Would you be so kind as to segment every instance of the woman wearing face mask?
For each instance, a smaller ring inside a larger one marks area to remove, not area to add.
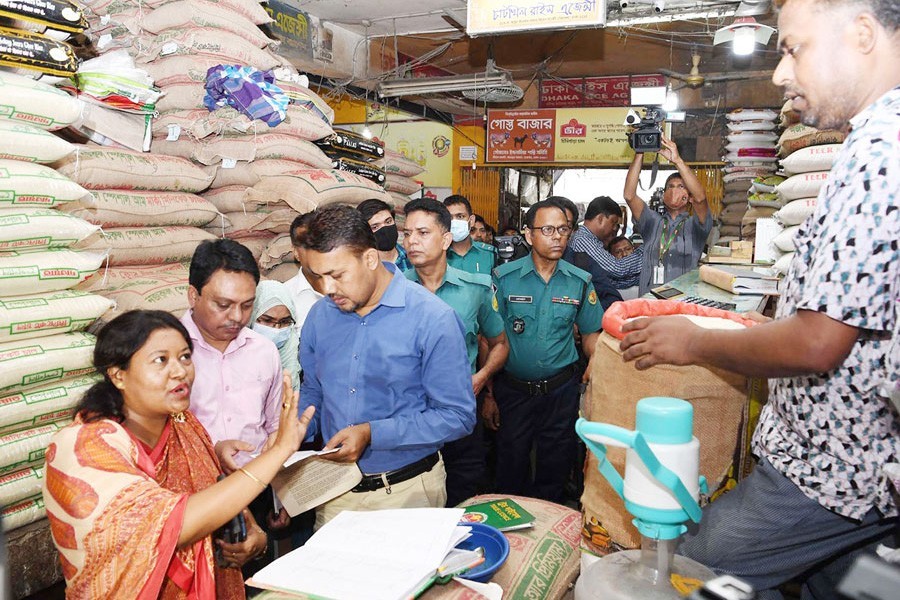
[[[271,340],[277,346],[281,359],[282,367],[290,373],[294,388],[299,389],[300,364],[298,359],[299,331],[295,326],[296,322],[292,295],[284,283],[265,279],[258,284],[250,323],[253,330]]]
[[[375,237],[377,250],[382,261],[392,263],[404,272],[412,268],[404,249],[398,242],[399,234],[395,219],[395,213],[392,207],[383,201],[376,199],[368,199],[358,205],[357,209],[367,221]]]

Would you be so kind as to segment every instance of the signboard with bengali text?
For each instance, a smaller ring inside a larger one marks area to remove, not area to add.
[[[547,29],[561,29],[569,27],[599,27],[606,23],[606,0],[468,0],[466,33],[470,36]]]
[[[633,75],[571,78],[550,80],[546,79],[541,81],[539,93],[539,108],[581,108],[604,107],[630,107],[630,92],[632,87],[660,87],[665,85],[665,77],[659,73],[648,75]]]
[[[282,0],[269,0],[263,7],[274,21],[268,25],[282,43],[278,50],[283,54],[301,57],[312,58],[313,52],[310,18],[308,14],[288,4]]]

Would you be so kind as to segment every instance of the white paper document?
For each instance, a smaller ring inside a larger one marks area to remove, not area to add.
[[[341,463],[325,460],[321,456],[338,450],[334,449],[325,451],[304,451],[294,453],[284,464],[284,468],[276,475],[271,484],[277,498],[289,514],[293,517],[322,504],[352,489],[363,477],[356,463]]]

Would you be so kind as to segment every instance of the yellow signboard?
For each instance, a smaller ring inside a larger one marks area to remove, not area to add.
[[[466,33],[471,36],[541,29],[560,29],[570,27],[596,27],[604,25],[606,21],[606,0],[468,0]]]
[[[452,183],[452,143],[453,131],[451,127],[430,121],[424,120],[411,122],[391,122],[369,123],[368,127],[374,136],[384,143],[385,148],[399,152],[425,169],[423,173],[412,178],[423,182],[426,188],[450,188]],[[349,127],[354,131],[361,132],[364,124],[357,124]]]

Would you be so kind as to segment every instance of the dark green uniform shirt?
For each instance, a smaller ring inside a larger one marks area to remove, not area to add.
[[[461,319],[465,330],[465,342],[472,373],[476,372],[476,362],[478,351],[478,333],[490,338],[498,336],[504,331],[503,322],[497,310],[497,306],[493,296],[490,276],[473,274],[448,266],[444,279],[436,291],[437,296],[451,306]],[[420,284],[419,277],[414,268],[404,273],[407,278]]]
[[[461,256],[454,251],[451,246],[447,252],[448,261],[449,265],[457,269],[471,273],[490,276],[496,262],[496,250],[493,246],[472,240],[472,246],[466,254]]]
[[[531,254],[523,258],[497,267],[494,271],[495,294],[510,346],[510,353],[505,369],[515,378],[532,381],[549,378],[577,360],[578,356],[574,341],[573,325],[577,324],[582,335],[600,331],[603,311],[591,282],[590,274],[561,259],[548,284],[537,272]]]

